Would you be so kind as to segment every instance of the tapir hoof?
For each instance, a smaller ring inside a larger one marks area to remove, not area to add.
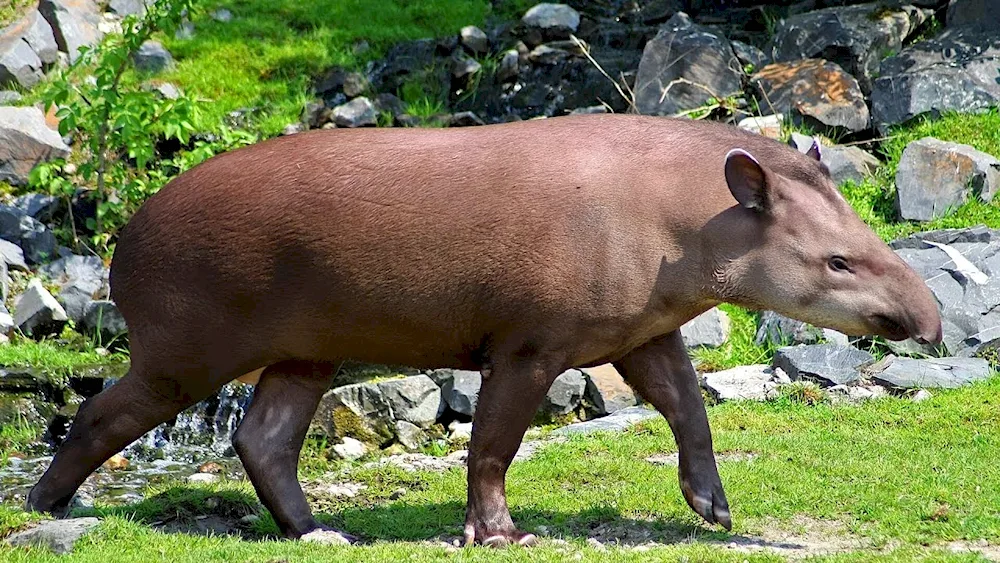
[[[25,512],[36,512],[48,514],[55,518],[60,519],[67,518],[73,507],[77,497],[74,495],[67,500],[52,504],[44,503],[39,499],[39,495],[36,488],[32,488],[28,494],[24,506]]]
[[[467,525],[465,529],[465,546],[471,546],[476,544],[480,544],[487,547],[500,548],[512,545],[532,546],[537,544],[538,540],[534,534],[519,531],[515,530],[511,532],[493,533],[477,530],[475,526],[471,525]]]
[[[320,527],[299,537],[301,541],[331,545],[349,545],[357,542],[357,538],[351,535],[331,528]]]
[[[710,524],[720,524],[729,532],[732,528],[732,521],[727,499],[721,484],[717,482],[714,486],[697,488],[688,483],[682,483],[682,490],[690,507]]]

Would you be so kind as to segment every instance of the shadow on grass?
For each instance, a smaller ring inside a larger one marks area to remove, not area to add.
[[[146,525],[161,532],[197,535],[232,535],[248,541],[276,540],[282,538],[274,521],[252,493],[240,490],[214,490],[184,486],[174,486],[135,504],[78,511],[77,515],[116,516]],[[639,545],[651,542],[663,544],[681,543],[695,538],[712,541],[726,541],[734,536],[675,520],[643,520],[624,517],[616,508],[599,506],[576,512],[551,511],[514,508],[511,515],[519,526],[544,538],[571,540],[597,539],[604,543]],[[452,501],[411,504],[404,499],[387,504],[348,505],[341,509],[316,514],[319,521],[357,536],[365,543],[377,541],[453,541],[460,538],[465,511],[465,502]]]

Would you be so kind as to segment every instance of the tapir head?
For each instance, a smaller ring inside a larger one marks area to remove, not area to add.
[[[787,162],[775,162],[773,167],[743,149],[734,149],[727,154],[724,165],[726,181],[732,194],[743,209],[739,214],[739,221],[750,229],[745,254],[732,260],[732,270],[725,275],[745,303],[757,308],[774,310],[796,319],[852,335],[878,335],[894,341],[911,338],[921,343],[940,343],[942,336],[941,321],[936,301],[923,280],[861,220],[836,188],[825,166],[819,162],[819,146],[815,143],[806,155],[794,154],[794,166],[787,166]]]

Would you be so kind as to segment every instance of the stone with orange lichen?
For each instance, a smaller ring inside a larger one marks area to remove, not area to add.
[[[803,121],[820,129],[829,128],[854,133],[868,129],[870,122],[870,114],[857,81],[836,64],[822,59],[808,59],[793,62],[769,64],[750,77],[757,90],[761,107],[777,113],[788,115],[795,121]]]

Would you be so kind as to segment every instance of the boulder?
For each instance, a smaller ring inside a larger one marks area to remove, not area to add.
[[[488,52],[490,47],[489,39],[485,32],[475,26],[465,26],[460,31],[460,40],[462,45],[469,51],[474,54],[484,54]]]
[[[5,541],[8,545],[16,547],[39,547],[44,548],[58,555],[70,553],[81,538],[100,524],[100,519],[93,517],[85,517],[60,520],[50,520],[41,522],[24,531],[11,534]]]
[[[369,89],[370,85],[369,81],[362,73],[356,72],[351,72],[344,75],[343,92],[349,98],[354,98],[362,94]]]
[[[41,222],[47,222],[52,220],[54,215],[58,209],[60,201],[57,197],[40,193],[31,193],[19,197],[15,199],[14,206],[21,210],[27,215]]]
[[[975,26],[987,28],[991,25],[995,27],[997,16],[1000,11],[1000,3],[996,0],[949,0],[946,18],[946,23],[949,28],[968,26]]]
[[[68,157],[70,150],[58,133],[47,126],[44,114],[40,109],[33,107],[13,107],[1,106],[0,111],[0,182],[6,182],[16,186],[27,185],[29,172],[39,163]]]
[[[862,378],[861,370],[875,361],[874,357],[869,353],[850,346],[844,346],[833,344],[815,344],[780,348],[775,353],[772,363],[775,368],[781,368],[792,380],[811,379],[830,385],[843,385],[855,382]]]
[[[516,80],[519,73],[520,56],[516,50],[507,50],[502,56],[496,72],[496,80],[502,83]]]
[[[71,62],[75,62],[79,56],[79,48],[95,46],[103,36],[100,26],[102,20],[100,8],[95,0],[41,0],[38,8],[53,30],[56,41],[60,50],[68,54]]]
[[[727,315],[717,308],[713,308],[684,324],[680,329],[684,343],[688,348],[707,347],[712,348],[720,346],[728,339],[730,332],[730,321]]]
[[[1000,83],[997,79],[997,66],[1000,59],[1000,36],[993,31],[974,26],[965,26],[947,30],[936,37],[919,42],[904,49],[897,55],[884,60],[880,68],[880,76],[875,80],[871,96],[873,121],[880,133],[888,133],[890,126],[904,123],[922,114],[934,115],[949,111],[972,112],[1000,105]]]
[[[83,327],[87,334],[100,336],[100,342],[105,346],[116,338],[127,334],[127,326],[124,318],[115,304],[109,300],[97,300],[89,302],[85,307],[83,318]]]
[[[422,429],[418,426],[406,421],[400,420],[396,422],[395,430],[398,442],[408,450],[413,451],[420,450],[426,440],[426,435]]]
[[[86,312],[88,304],[95,299],[99,299],[107,296],[107,281],[108,272],[100,258],[89,256],[82,256],[74,255],[56,260],[39,269],[39,273],[59,285],[58,299],[65,308],[66,314],[75,322],[81,322]]]
[[[856,79],[863,93],[871,92],[873,78],[878,75],[880,61],[889,53],[898,53],[904,43],[934,11],[909,5],[888,5],[880,3],[868,3],[851,6],[836,6],[794,15],[780,22],[768,49],[774,61],[783,62],[819,58],[830,60]]]
[[[773,61],[763,51],[752,45],[736,40],[731,40],[731,46],[745,73],[749,74],[765,66]]]
[[[587,403],[593,408],[594,414],[601,416],[610,414],[638,404],[638,400],[634,391],[611,364],[605,364],[600,366],[582,369],[586,383],[584,397]]]
[[[404,421],[426,428],[435,421],[440,409],[441,397],[440,390],[429,377],[422,375],[375,382],[367,382],[338,387],[324,394],[313,422],[329,436],[345,437],[350,436],[368,443],[380,444],[394,438],[397,421]]]
[[[634,91],[636,107],[641,114],[670,115],[704,106],[712,99],[723,99],[742,92],[742,68],[728,40],[723,36],[695,23],[684,13],[679,12],[663,25],[655,37],[646,43],[636,77]]]
[[[780,368],[775,368],[765,365],[748,365],[717,372],[707,373],[701,378],[701,385],[707,391],[718,401],[745,400],[761,401],[775,397],[778,385],[791,382],[788,377]]]
[[[835,184],[840,185],[848,181],[859,184],[874,173],[880,164],[879,160],[868,152],[853,146],[843,146],[839,145],[829,146],[823,145],[821,149],[821,160],[827,167]],[[793,131],[789,143],[802,153],[808,152],[814,142],[814,138]]]
[[[22,249],[14,243],[0,238],[0,260],[10,269],[25,272],[29,271],[29,267],[25,261]]]
[[[111,12],[120,17],[130,16],[131,15],[143,17],[148,7],[154,0],[109,0],[108,5]]]
[[[878,364],[880,371],[870,373],[871,377],[882,384],[903,389],[918,388],[957,388],[990,377],[993,371],[986,359],[978,358],[960,358],[954,357],[918,359],[890,356]]]
[[[48,261],[56,257],[58,253],[58,243],[53,233],[42,223],[28,216],[23,216],[19,222],[19,243],[28,262],[34,264],[40,264]]]
[[[447,127],[463,127],[485,125],[485,123],[476,113],[469,111],[454,113],[447,118]]]
[[[333,121],[338,127],[351,128],[373,126],[377,125],[377,117],[374,105],[367,97],[357,97],[346,103],[335,107],[332,112]]]
[[[0,86],[17,85],[26,89],[34,87],[43,78],[42,62],[32,50],[28,44],[19,38],[14,40],[6,40],[0,36]]]
[[[770,344],[780,346],[786,346],[796,344],[814,344],[820,342],[823,338],[823,330],[807,323],[787,317],[773,311],[765,311],[760,314],[754,342],[759,346]]]
[[[22,97],[20,93],[15,91],[7,90],[0,90],[0,106],[10,105],[14,105],[18,102],[21,101]]]
[[[44,65],[51,65],[57,63],[59,51],[57,43],[51,27],[37,10],[33,10],[11,27],[23,26],[22,40],[26,42]],[[0,36],[6,33],[0,30]]]
[[[441,390],[427,375],[415,375],[413,376],[375,383],[391,409],[391,415],[394,420],[408,422],[421,427],[428,427],[435,422],[441,403]]]
[[[521,22],[528,30],[539,33],[542,40],[561,39],[568,38],[570,34],[576,32],[580,24],[580,13],[566,4],[540,3],[531,8],[523,15]]]
[[[991,155],[978,151],[971,146],[942,141],[934,138],[927,137],[910,143],[903,151],[896,174],[896,207],[900,217],[907,220],[928,221],[944,215],[952,208],[960,205],[972,196],[977,196],[986,202],[990,202],[1000,186],[1000,161]]]
[[[22,333],[35,337],[45,336],[59,333],[65,325],[68,318],[63,308],[55,299],[42,285],[40,279],[34,278],[29,283],[27,287],[15,303],[15,310],[14,323]]]
[[[583,397],[586,384],[583,374],[579,370],[571,369],[560,374],[554,381],[547,392],[541,408],[543,412],[553,415],[565,415],[576,409],[580,404]]]
[[[11,331],[17,326],[12,316],[2,302],[0,302],[0,335],[6,336],[10,335]],[[5,300],[7,295],[8,289],[4,283],[2,288],[3,292],[3,299]],[[1,285],[4,280],[0,280]]]
[[[172,67],[174,63],[174,59],[168,50],[160,43],[156,41],[145,41],[133,55],[133,61],[136,68],[140,71],[148,73],[157,73]]]
[[[442,369],[429,373],[430,378],[440,386],[443,401],[455,412],[471,417],[475,410],[482,381],[481,373],[473,371]]]
[[[562,427],[554,431],[554,435],[591,434],[597,432],[621,432],[641,422],[661,417],[658,412],[641,406],[636,406],[620,410],[607,416],[583,422],[575,423]]]
[[[774,63],[762,68],[749,78],[759,92],[760,103],[767,104],[767,110],[790,116],[793,122],[803,123],[811,127],[821,129],[830,128],[837,132],[854,133],[869,129],[870,115],[862,92],[856,80],[836,64],[822,59],[806,59],[792,62]]]

